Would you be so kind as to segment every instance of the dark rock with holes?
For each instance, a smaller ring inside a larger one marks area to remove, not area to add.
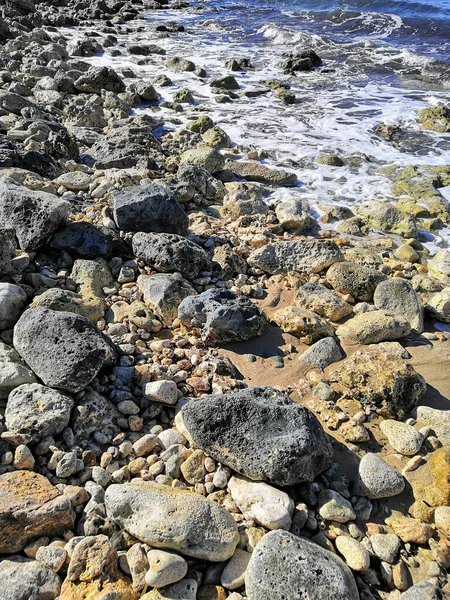
[[[68,425],[73,404],[72,398],[57,391],[34,382],[33,384],[24,384],[14,389],[9,395],[5,413],[5,421],[8,431],[29,435],[32,441],[36,442],[48,436],[52,436],[59,433]]]
[[[211,289],[196,296],[184,298],[178,309],[178,317],[182,323],[188,326],[199,329],[202,340],[209,345],[215,345],[230,342],[244,341],[261,335],[264,330],[266,323],[265,317],[256,304],[246,297],[225,289]]]
[[[157,169],[158,167],[153,157],[161,150],[161,145],[159,141],[152,133],[154,127],[137,125],[133,124],[114,129],[94,143],[91,149],[90,153],[96,161],[95,165],[97,169],[108,169],[115,168],[122,169],[129,168],[141,165],[147,168]]]
[[[20,155],[20,161],[18,166],[24,169],[32,171],[48,179],[55,179],[62,175],[64,171],[56,160],[51,155],[46,152],[35,150],[30,150]]]
[[[298,537],[283,530],[276,530],[264,535],[254,550],[247,568],[245,579],[247,600],[274,600],[274,589],[278,600],[304,599],[313,600],[359,600],[360,596],[353,574],[344,562],[337,555],[306,539]]]
[[[311,49],[303,49],[305,50],[298,51],[288,55],[288,57],[280,64],[280,68],[286,73],[293,74],[300,72],[311,71],[322,65],[322,59]]]
[[[314,414],[306,408],[291,401],[289,397],[271,387],[252,387],[236,393],[206,396],[198,400],[193,400],[182,407],[183,422],[196,445],[217,460],[253,480],[262,480],[285,486],[312,480],[330,465],[332,457],[331,442]]]
[[[0,108],[6,111],[20,116],[22,108],[33,106],[33,103],[28,99],[18,94],[12,92],[6,91],[0,91]]]
[[[117,232],[108,228],[83,221],[69,223],[66,227],[56,232],[52,238],[50,244],[54,248],[60,250],[65,250],[70,253],[83,258],[96,258],[101,257],[108,258],[126,253],[126,247],[124,243]]]
[[[117,93],[125,92],[126,87],[123,81],[114,70],[108,67],[93,67],[95,66],[89,68],[89,70],[75,81],[74,85],[77,91],[97,94],[101,94],[102,91],[109,91]]]
[[[162,233],[172,233],[180,235],[187,235],[188,223],[188,218],[184,210],[170,191],[162,185],[151,184],[147,185],[127,187],[112,195],[113,214],[117,227],[124,231],[134,231]]]
[[[163,233],[148,233],[138,232],[133,237],[132,243],[133,249],[133,254],[137,257],[145,261],[147,265],[161,272],[166,273],[178,272],[187,279],[191,280],[196,278],[200,272],[207,269],[209,265],[209,260],[205,251],[196,244],[179,235]]]
[[[18,240],[20,248],[27,251],[35,250],[45,243],[58,227],[67,220],[70,209],[70,204],[54,195],[44,192],[31,190],[24,186],[19,185],[9,178],[5,178],[0,181],[0,225],[9,227],[13,229]]]
[[[113,354],[112,350],[100,333],[92,326],[86,318],[73,313],[54,311],[43,308],[33,308],[24,312],[14,328],[14,347],[40,379],[48,386],[71,392],[77,392],[85,388],[94,378],[102,367],[112,360]]]

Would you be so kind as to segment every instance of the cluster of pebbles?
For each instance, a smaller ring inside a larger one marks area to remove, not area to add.
[[[113,58],[118,34],[127,34],[127,23],[141,19],[138,3],[119,0],[36,2],[32,0],[5,0],[0,7],[0,396],[0,600],[262,600],[307,598],[311,600],[434,600],[450,598],[450,410],[428,403],[427,382],[410,363],[412,348],[425,345],[447,356],[449,339],[444,326],[450,322],[450,253],[444,249],[431,258],[417,231],[450,222],[448,208],[439,190],[450,178],[450,166],[426,169],[388,167],[398,204],[367,202],[356,216],[339,205],[327,208],[321,222],[337,222],[337,230],[321,229],[306,201],[296,198],[272,205],[271,192],[296,183],[293,172],[261,162],[259,153],[234,146],[224,130],[193,108],[190,126],[177,131],[163,130],[161,117],[134,113],[134,108],[161,100],[157,88],[170,84],[170,71],[208,74],[183,57],[163,57],[157,44],[126,49],[139,65],[151,55],[167,62],[156,81],[141,80],[132,72],[92,66],[83,59],[108,48]],[[219,102],[232,102],[239,85],[233,73],[250,65],[230,59],[221,78],[211,82]],[[313,52],[300,51],[279,67],[290,74],[320,68],[321,60]],[[90,23],[100,33],[74,40],[58,28]],[[332,169],[366,157],[318,155],[317,162]],[[450,122],[444,106],[419,117],[430,128]],[[284,103],[294,102],[282,80],[267,83]],[[161,35],[183,35],[184,26],[171,22],[157,27]],[[191,93],[186,88],[177,99],[186,109]],[[164,3],[150,0],[143,8],[160,9]],[[276,351],[266,351],[275,335]]]

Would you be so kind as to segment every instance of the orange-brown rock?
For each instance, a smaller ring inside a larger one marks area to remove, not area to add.
[[[89,582],[73,582],[67,579],[64,582],[61,591],[60,600],[138,600],[140,593],[132,588],[131,583],[124,577],[120,577],[114,581],[104,580],[96,580]]]
[[[403,542],[410,542],[418,544],[425,544],[434,535],[434,529],[429,525],[408,517],[398,516],[392,516],[385,520],[388,526],[392,529],[394,533],[398,535]]]
[[[31,539],[44,535],[51,538],[73,527],[74,523],[74,514],[70,499],[64,496],[43,476],[31,471],[22,470],[0,475],[0,553],[13,553],[20,552]]]
[[[410,474],[409,473],[407,478],[413,489],[414,497],[416,500],[421,500],[432,507],[450,505],[450,448],[445,447],[439,449],[432,453],[426,464]]]

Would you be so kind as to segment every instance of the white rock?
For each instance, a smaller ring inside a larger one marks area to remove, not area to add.
[[[163,449],[168,449],[172,444],[177,444],[186,445],[186,438],[180,433],[175,429],[167,429],[158,434],[158,439],[159,443]]]
[[[149,565],[149,569],[145,576],[145,582],[149,585],[157,588],[172,584],[177,582],[184,578],[188,569],[188,565],[185,559],[179,555],[161,550],[154,549],[149,551],[147,555]]]
[[[4,330],[13,328],[23,311],[27,300],[27,295],[22,288],[16,285],[8,283],[0,282],[0,330]]]
[[[240,588],[244,584],[246,571],[251,555],[251,554],[240,549],[236,549],[235,553],[229,561],[222,573],[221,580],[222,587],[232,590]]]
[[[343,497],[337,492],[333,490],[322,490],[319,495],[319,514],[323,519],[343,523],[356,519],[356,515],[350,502]]]
[[[155,381],[146,384],[144,388],[144,396],[154,402],[170,405],[176,404],[178,397],[178,389],[176,383],[172,381],[164,380],[160,381]]]
[[[352,570],[359,571],[367,571],[370,565],[370,557],[369,553],[360,542],[348,536],[341,535],[336,538],[335,543],[337,549],[344,558],[347,564]]]
[[[278,529],[290,529],[294,506],[294,502],[286,493],[263,482],[257,482],[251,481],[242,476],[233,476],[230,480],[228,485],[232,498],[243,514],[248,519],[253,519],[258,523],[271,530]]]
[[[397,421],[388,419],[390,420],[381,421],[380,428],[383,434],[387,437],[388,441],[392,448],[401,454],[407,456],[413,456],[419,451],[425,438],[420,432],[410,425]]]

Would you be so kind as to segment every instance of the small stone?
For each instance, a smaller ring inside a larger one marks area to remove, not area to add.
[[[374,499],[390,497],[401,493],[405,486],[405,480],[397,471],[377,455],[372,453],[368,453],[360,460],[358,475],[354,485],[354,493],[358,496],[364,496],[370,499]]]
[[[144,388],[144,396],[154,402],[158,402],[163,404],[172,405],[176,404],[178,397],[178,389],[175,382],[163,380],[162,381],[158,381],[147,383]]]
[[[199,483],[203,481],[206,474],[206,470],[204,464],[206,457],[205,453],[201,450],[196,450],[181,464],[181,471],[186,481],[192,485]]]
[[[339,535],[335,540],[336,548],[344,558],[347,564],[352,570],[359,571],[367,571],[370,565],[370,557],[369,553],[359,541],[348,536]]]
[[[0,282],[0,330],[4,330],[13,328],[23,311],[27,301],[27,295],[21,287],[10,283]]]
[[[433,536],[434,532],[433,528],[429,525],[412,518],[394,515],[386,519],[386,523],[403,542],[408,543],[425,544]]]
[[[67,554],[64,548],[56,546],[47,546],[39,548],[36,554],[36,560],[40,562],[50,569],[55,573],[59,571],[64,564],[66,560]]]
[[[341,496],[338,492],[331,490],[322,490],[319,495],[318,504],[319,513],[322,518],[329,521],[334,521],[340,523],[345,523],[356,518],[356,515],[350,502]]]
[[[251,481],[241,476],[233,476],[228,483],[229,490],[234,501],[246,519],[252,519],[263,526],[270,530],[279,529],[290,529],[294,507],[294,503],[288,494],[265,483]]]
[[[147,554],[149,568],[145,576],[145,583],[153,587],[158,588],[172,584],[177,582],[184,578],[188,569],[187,561],[179,555],[161,550],[152,549]]]
[[[56,476],[58,477],[65,478],[70,476],[77,471],[77,456],[76,452],[68,452],[58,461],[56,469]]]
[[[238,548],[231,559],[230,559],[222,573],[221,578],[221,583],[225,589],[234,590],[239,588],[244,585],[246,570],[252,554]]]
[[[14,455],[13,465],[16,469],[21,470],[33,470],[35,465],[35,460],[28,446],[21,444],[16,449]]]
[[[383,534],[375,534],[370,537],[370,540],[373,551],[380,560],[392,564],[394,563],[401,546],[400,540],[396,534]]]
[[[386,420],[381,422],[380,429],[387,438],[392,448],[401,454],[407,456],[414,456],[420,449],[424,440],[424,436],[413,427],[404,423],[393,420]]]
[[[147,593],[141,597],[141,600],[197,600],[197,591],[198,583],[193,579],[186,579],[162,588],[157,588],[152,591]]]
[[[440,506],[435,509],[434,515],[434,519],[436,527],[444,534],[444,536],[450,539],[450,506]]]
[[[133,451],[137,457],[141,457],[146,455],[150,453],[155,447],[158,443],[158,437],[153,434],[146,434],[138,439],[132,446]]]

